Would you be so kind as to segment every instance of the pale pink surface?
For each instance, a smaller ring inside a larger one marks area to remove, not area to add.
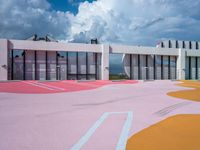
[[[115,115],[117,114],[113,114],[111,115],[110,115],[96,131],[94,135],[91,138],[86,145],[84,145],[82,149],[85,150],[91,149],[96,150],[96,149],[105,150],[111,148],[115,148],[118,142],[122,129],[123,126],[126,119],[126,114],[121,114]],[[99,142],[98,143],[98,144],[95,143]],[[109,139],[109,143],[108,141]]]
[[[200,114],[200,103],[174,98],[166,95],[167,92],[177,90],[190,89],[174,85],[179,82],[165,81],[153,81],[134,84],[119,84],[107,85],[96,89],[77,92],[50,94],[22,94],[0,93],[0,150],[69,150],[88,130],[100,117],[105,112],[110,112],[133,111],[133,119],[130,136],[153,124],[170,116],[177,114]],[[117,131],[123,127],[123,115],[113,115],[113,118],[108,117],[101,127],[97,129],[95,133],[84,147],[90,150],[97,149],[101,150],[104,145],[100,141],[94,139],[104,139],[103,142],[108,150],[115,149],[121,130],[117,133],[110,134],[106,133],[110,129]],[[108,118],[113,119],[113,123],[112,124]]]

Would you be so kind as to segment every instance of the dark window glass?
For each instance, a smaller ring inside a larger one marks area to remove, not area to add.
[[[172,48],[172,45],[170,39],[169,42],[169,48]]]
[[[24,50],[13,50],[13,79],[16,80],[23,80],[24,78]]]
[[[192,44],[190,40],[189,45],[189,49],[192,49]]]
[[[196,44],[196,49],[199,49],[199,46],[197,41]]]
[[[185,48],[185,42],[183,40],[183,42],[182,45],[183,43],[182,47]]]
[[[177,40],[176,43],[176,48],[179,48],[179,44]]]

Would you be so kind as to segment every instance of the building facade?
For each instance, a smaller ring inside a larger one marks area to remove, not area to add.
[[[137,79],[148,80],[169,80],[167,79],[175,80],[179,78],[177,76],[180,72],[180,70],[176,70],[181,66],[176,66],[179,65],[183,65],[182,67],[185,75],[186,76],[181,79],[186,79],[199,80],[200,78],[200,59],[199,55],[198,55],[200,51],[199,46],[200,46],[200,42],[188,41],[183,41],[167,40],[169,41],[164,41],[159,43],[156,47],[159,48],[168,49],[174,51],[180,50],[180,53],[177,55],[171,55],[169,52],[169,55],[151,55],[129,54],[125,54],[123,57],[123,61],[125,72],[129,77],[129,78],[139,80]],[[180,54],[184,55],[183,61],[179,64],[178,65],[177,60]],[[194,53],[190,56],[190,52]]]
[[[164,41],[160,43],[155,47],[129,46],[122,45],[92,44],[68,43],[53,41],[48,39],[36,40],[20,40],[0,39],[0,80],[109,80],[109,53],[124,54],[123,61],[125,72],[129,77],[130,79],[139,80],[166,80],[170,79],[177,80],[191,79],[196,80],[200,79],[200,42],[178,41]]]

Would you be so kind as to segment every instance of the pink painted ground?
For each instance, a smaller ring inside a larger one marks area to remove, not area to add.
[[[48,84],[47,89],[24,83],[21,90],[20,82],[6,83],[0,84],[0,91],[5,91],[0,93],[0,150],[69,150],[93,125],[100,117],[104,112],[125,112],[129,111],[133,112],[133,119],[129,135],[136,133],[149,126],[172,115],[179,114],[200,114],[200,103],[175,98],[167,96],[166,93],[170,91],[180,90],[189,88],[180,87],[175,85],[178,82],[166,81],[158,81],[123,84],[103,84],[103,87],[101,82],[94,83],[90,82],[81,83],[80,88],[83,91],[78,91],[74,81],[61,81],[56,84],[56,82],[43,82],[43,84]],[[127,115],[119,114],[117,115],[109,116],[96,131],[87,143],[83,147],[84,150],[111,150],[115,148]],[[14,92],[7,89],[16,90],[15,86],[20,88],[14,93],[4,93],[7,92]],[[37,93],[53,93],[51,94],[35,94]],[[89,86],[90,88],[86,90],[83,87]],[[60,93],[54,91],[56,91],[63,91]],[[94,86],[96,88],[89,89]]]
[[[68,80],[68,81],[45,81],[27,81],[9,82],[0,82],[0,92],[14,93],[39,94],[59,93],[64,92],[73,92],[78,91],[95,89],[101,87],[105,85],[114,84],[131,84],[139,82],[134,80],[116,81],[104,81],[100,80],[96,81],[73,81]]]

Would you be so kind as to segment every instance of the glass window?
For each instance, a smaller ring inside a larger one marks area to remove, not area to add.
[[[77,72],[77,53],[75,52],[69,52],[68,55],[68,74],[76,74]]]
[[[78,74],[86,74],[86,54],[88,53],[80,52],[82,53],[78,53]]]
[[[63,52],[59,51],[61,52],[57,52],[58,62],[58,79],[62,80],[66,80],[67,78],[67,57],[66,59],[67,55],[67,52]]]
[[[16,80],[23,80],[24,78],[24,50],[13,50],[13,79]]]

